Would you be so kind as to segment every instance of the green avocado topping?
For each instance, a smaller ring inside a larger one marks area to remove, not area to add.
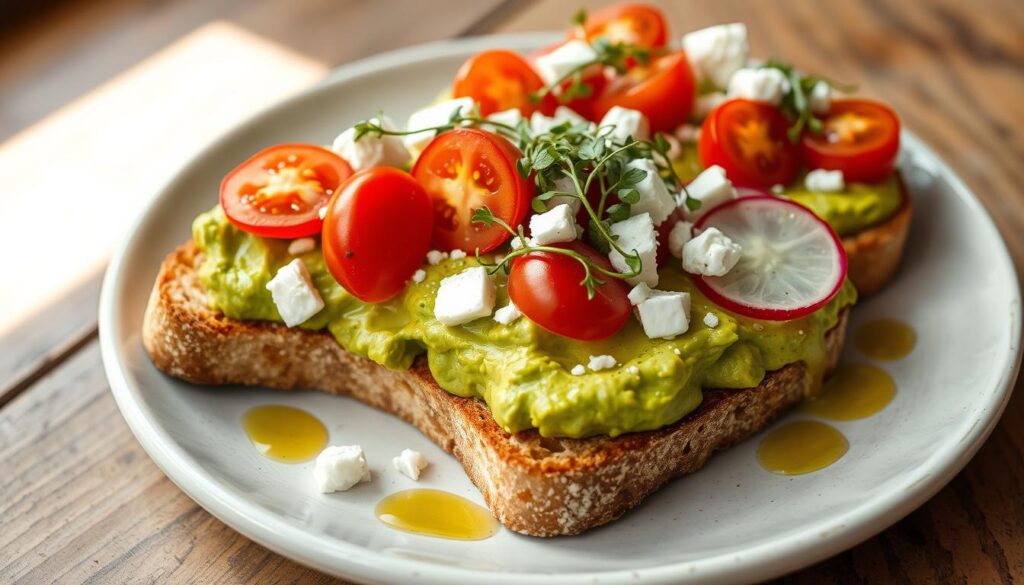
[[[782,194],[810,209],[818,216],[831,225],[838,235],[845,236],[861,231],[890,217],[899,209],[902,203],[902,196],[898,176],[894,173],[884,181],[877,183],[847,183],[843,192],[835,193],[821,193],[807,190],[804,185],[804,175],[800,175],[792,185],[785,186]],[[672,163],[681,180],[688,181],[700,174],[702,168],[695,144],[684,145],[680,155]]]
[[[499,425],[511,432],[535,428],[544,436],[580,437],[656,429],[680,419],[701,404],[703,387],[742,388],[756,386],[767,372],[801,360],[808,364],[812,378],[819,381],[825,364],[824,334],[837,323],[839,310],[856,301],[855,288],[846,281],[836,298],[823,308],[803,318],[784,322],[760,321],[738,317],[711,304],[679,268],[662,268],[659,289],[690,291],[692,298],[690,331],[672,340],[650,340],[633,318],[616,336],[597,342],[581,342],[550,334],[524,317],[507,326],[485,317],[457,327],[444,326],[433,317],[434,298],[441,279],[477,264],[473,257],[443,261],[435,266],[425,266],[426,278],[418,283],[411,282],[398,297],[380,304],[365,304],[347,293],[329,274],[318,249],[300,256],[327,306],[300,327],[329,330],[345,349],[392,369],[409,368],[417,356],[425,353],[430,370],[440,387],[458,396],[483,398]],[[199,275],[212,307],[235,319],[281,321],[266,285],[279,268],[293,259],[287,252],[288,242],[254,237],[233,227],[218,207],[196,218],[193,227],[194,240],[206,256]],[[590,356],[612,355],[620,365],[610,369],[576,376],[569,372],[578,364],[588,365]],[[498,307],[509,302],[502,275],[498,274]],[[708,312],[717,316],[719,324],[712,329],[702,322]]]

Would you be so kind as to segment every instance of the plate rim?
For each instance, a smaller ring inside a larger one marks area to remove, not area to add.
[[[701,559],[642,568],[566,574],[528,573],[502,573],[428,563],[385,555],[341,540],[330,545],[252,503],[201,469],[149,415],[132,390],[116,337],[119,327],[117,289],[124,278],[123,263],[134,241],[140,237],[152,211],[190,170],[203,164],[212,152],[244,130],[314,94],[380,70],[448,57],[495,46],[524,50],[554,39],[554,33],[532,32],[449,39],[407,47],[359,60],[335,69],[314,86],[258,112],[205,146],[168,180],[137,217],[112,256],[103,280],[99,310],[99,343],[105,372],[118,408],[136,439],[163,473],[201,507],[243,535],[284,556],[332,575],[358,580],[402,579],[419,583],[475,584],[479,582],[548,584],[619,583],[741,582],[755,570],[759,578],[768,578],[804,567],[847,549],[884,530],[927,501],[961,471],[997,425],[1010,398],[1021,363],[1021,301],[1019,281],[1011,255],[989,212],[962,179],[926,144],[909,131],[903,130],[903,149],[929,161],[938,178],[947,181],[957,197],[980,214],[985,226],[1000,244],[995,261],[1013,283],[1010,299],[1010,344],[995,388],[979,412],[987,416],[983,424],[975,424],[960,441],[931,456],[932,465],[922,466],[892,490],[827,521],[836,526],[822,532],[820,522],[799,528],[781,540]]]

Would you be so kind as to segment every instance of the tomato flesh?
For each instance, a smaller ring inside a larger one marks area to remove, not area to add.
[[[527,117],[535,111],[550,115],[558,105],[553,95],[547,95],[538,103],[531,100],[531,95],[543,89],[545,84],[526,59],[511,51],[505,50],[489,50],[478,54],[466,61],[459,70],[455,78],[452,91],[454,97],[471,97],[479,105],[482,116],[514,108],[518,109]]]
[[[647,117],[652,132],[668,132],[685,122],[691,114],[696,95],[696,85],[695,78],[686,56],[681,51],[674,51],[655,59],[645,65],[636,65],[622,75],[610,79],[607,85],[594,102],[592,114],[594,120],[600,120],[614,105],[640,111]]]
[[[801,154],[808,167],[842,171],[847,182],[881,182],[892,173],[899,150],[900,122],[894,111],[885,104],[863,99],[846,99],[833,102],[829,111],[824,117],[822,133],[804,132],[801,144]]]
[[[624,3],[610,6],[597,10],[587,16],[584,26],[584,30],[588,41],[602,37],[614,43],[623,43],[649,49],[666,46],[668,29],[664,16],[658,8],[650,5],[638,3]]]
[[[365,302],[375,303],[388,300],[402,291],[414,273],[421,265],[430,245],[433,219],[431,200],[420,184],[406,172],[390,167],[375,167],[357,173],[344,183],[329,203],[322,231],[323,256],[328,269],[334,277],[349,293]]]
[[[320,231],[322,223],[319,212],[338,188],[353,172],[349,164],[336,154],[319,146],[303,144],[282,144],[265,149],[252,156],[225,176],[220,187],[220,203],[229,221],[239,229],[258,236],[273,238],[296,238],[314,235]]]
[[[711,112],[704,122],[698,143],[698,152],[703,166],[720,165],[734,184],[741,187],[768,188],[777,184],[790,184],[798,168],[798,154],[796,146],[789,141],[788,134],[789,123],[781,110],[769,104],[741,99],[725,101]]]
[[[526,216],[535,192],[534,180],[521,178],[516,168],[516,161],[522,156],[517,148],[501,136],[471,128],[460,128],[440,134],[429,143],[415,164],[412,173],[431,197],[434,211],[433,241],[438,247],[445,250],[459,249],[472,252],[477,249],[482,253],[492,250],[509,239],[510,234],[500,225],[487,226],[471,222],[474,211],[485,206],[497,217],[514,227],[518,226]]]
[[[566,255],[549,252],[532,252],[513,259],[508,281],[508,291],[511,300],[520,311],[539,326],[558,335],[585,341],[607,338],[619,331],[630,317],[630,306],[627,286],[619,279],[604,277],[605,284],[597,287],[593,298],[588,299],[587,290],[581,283],[586,273],[578,261]],[[572,250],[586,257],[591,262],[611,270],[607,259],[582,242],[577,241],[555,246]]]

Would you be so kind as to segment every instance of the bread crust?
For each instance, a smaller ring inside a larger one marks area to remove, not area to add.
[[[848,258],[848,276],[857,289],[860,296],[867,297],[877,293],[893,278],[903,254],[912,214],[912,202],[902,179],[898,177],[902,201],[900,208],[892,215],[881,223],[841,239]]]
[[[194,244],[188,242],[165,258],[150,298],[143,326],[143,344],[157,367],[172,376],[203,385],[248,384],[283,389],[316,389],[353,398],[406,420],[460,461],[494,514],[510,530],[533,536],[573,535],[614,520],[671,479],[698,470],[713,453],[749,437],[801,400],[807,389],[807,369],[801,362],[768,373],[759,387],[740,390],[706,390],[701,407],[672,425],[653,431],[575,439],[543,437],[533,430],[510,434],[499,427],[482,401],[458,397],[438,387],[422,358],[406,371],[391,370],[345,351],[329,333],[289,328],[273,323],[232,320],[209,308],[197,274],[203,257]],[[838,324],[826,334],[827,367],[830,371],[838,360],[845,334],[847,310],[842,311]]]

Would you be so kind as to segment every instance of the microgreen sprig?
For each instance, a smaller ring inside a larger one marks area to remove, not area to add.
[[[814,113],[811,109],[809,97],[815,86],[820,82],[824,82],[832,88],[844,93],[851,93],[856,90],[856,86],[837,82],[824,76],[804,74],[798,71],[790,64],[774,59],[767,62],[764,67],[778,70],[784,74],[789,82],[790,88],[783,98],[781,105],[782,109],[792,121],[788,134],[789,140],[794,143],[798,142],[802,133],[805,128],[813,133],[820,133],[823,129],[823,122]]]
[[[595,52],[595,57],[572,68],[540,90],[531,94],[531,100],[536,103],[540,101],[550,94],[554,93],[560,103],[566,103],[577,98],[585,98],[590,96],[592,88],[584,82],[584,73],[589,69],[596,66],[613,68],[620,75],[625,73],[629,63],[634,61],[641,64],[645,64],[652,58],[649,50],[635,45],[622,42],[614,42],[601,36],[590,43]],[[570,84],[562,91],[558,91],[567,80]],[[581,16],[585,19],[585,13]]]

